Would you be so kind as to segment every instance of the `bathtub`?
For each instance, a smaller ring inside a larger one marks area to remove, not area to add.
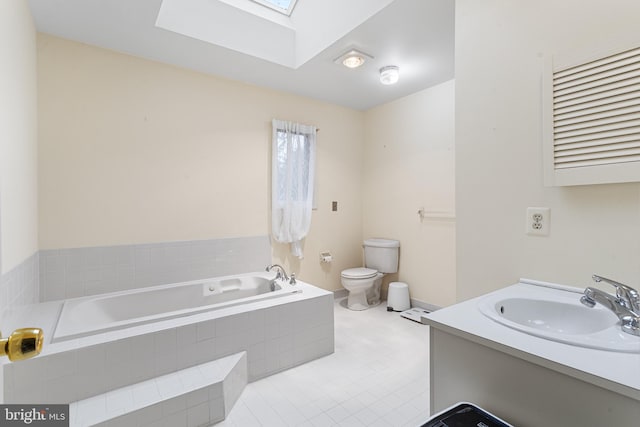
[[[186,282],[176,284],[164,285],[66,300],[62,306],[51,342],[58,342],[100,333],[216,310],[227,307],[280,297],[301,292],[302,288],[280,280],[276,281],[271,273],[259,272]]]
[[[293,286],[282,280],[273,281],[274,273],[259,272],[138,289],[66,300],[51,301],[16,308],[4,324],[8,331],[26,325],[36,325],[45,331],[45,346],[39,356],[20,363],[0,363],[0,386],[4,385],[4,404],[35,401],[64,404],[90,398],[171,374],[181,374],[184,370],[246,352],[246,381],[251,382],[334,353],[334,293],[300,280]]]

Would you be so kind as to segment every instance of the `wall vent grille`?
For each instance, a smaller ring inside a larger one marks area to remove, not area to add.
[[[634,162],[640,162],[640,48],[635,48],[599,59],[553,72],[553,162],[555,170]]]

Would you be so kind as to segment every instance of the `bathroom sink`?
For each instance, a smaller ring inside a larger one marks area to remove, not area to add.
[[[554,289],[544,289],[532,292],[517,290],[508,292],[498,291],[479,300],[478,309],[482,314],[504,326],[535,336],[576,346],[613,351],[640,352],[640,338],[622,332],[618,317],[611,311],[599,305],[592,308],[586,307],[580,303],[580,293]]]
[[[564,334],[589,334],[601,331],[615,325],[619,319],[609,310],[595,310],[579,305],[546,300],[521,298],[508,298],[500,300],[495,303],[494,311],[500,314],[501,318],[528,328],[538,329],[542,333],[546,332]]]

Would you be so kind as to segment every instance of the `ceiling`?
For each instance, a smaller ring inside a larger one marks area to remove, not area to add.
[[[121,0],[28,0],[37,30],[60,37],[251,84],[297,94],[359,110],[366,110],[454,78],[454,0],[299,0],[290,18],[246,0],[164,0]],[[372,56],[362,67],[352,70],[333,62],[335,58],[354,47]],[[400,66],[400,82],[387,87],[379,82],[379,69],[388,65]],[[181,5],[188,7],[182,11],[175,8]]]

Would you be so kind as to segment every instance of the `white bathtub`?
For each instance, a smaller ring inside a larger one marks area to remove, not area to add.
[[[176,284],[164,285],[66,300],[63,305],[54,332],[52,342],[56,342],[178,317],[186,316],[266,299],[270,299],[301,292],[301,288],[281,280],[273,281],[273,273],[259,272],[186,282]]]

